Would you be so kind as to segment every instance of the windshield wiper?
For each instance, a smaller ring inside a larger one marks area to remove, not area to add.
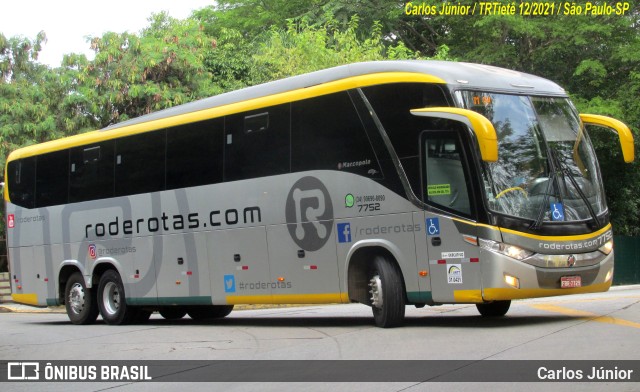
[[[601,226],[597,215],[587,197],[581,189],[574,175],[564,161],[561,160],[557,155],[556,151],[550,148],[551,151],[560,168],[562,173],[567,177],[574,187],[580,197],[585,204],[587,208],[597,227]]]
[[[556,168],[556,166],[551,158],[549,161],[550,167],[550,171],[544,196],[543,202],[540,207],[538,214],[534,222],[530,225],[530,229],[534,230],[538,230],[540,228],[543,221],[545,212],[551,195],[550,193],[552,185],[552,181],[556,182],[556,186],[560,189],[558,181],[557,176],[559,172]],[[550,151],[552,148],[547,148],[548,154],[553,155]]]

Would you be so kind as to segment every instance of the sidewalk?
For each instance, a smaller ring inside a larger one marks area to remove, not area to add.
[[[28,305],[20,304],[12,302],[6,303],[0,303],[0,313],[12,312],[19,313],[66,313],[65,306],[41,307],[36,307]]]

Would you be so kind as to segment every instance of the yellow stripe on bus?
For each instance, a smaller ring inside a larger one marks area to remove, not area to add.
[[[595,232],[586,234],[579,235],[559,236],[543,236],[526,233],[512,230],[508,229],[500,228],[502,232],[511,234],[530,238],[543,241],[574,241],[585,240],[593,238],[598,236],[606,232],[611,229],[611,224],[607,224],[605,227]]]
[[[38,303],[38,298],[37,294],[33,293],[17,294],[11,294],[12,299],[13,301],[18,303],[36,306],[43,306]]]
[[[457,303],[483,303],[484,301],[482,295],[482,290],[454,290],[454,301]]]
[[[339,303],[348,303],[349,299],[347,293],[326,293],[322,294],[286,294],[264,295],[238,295],[226,296],[226,300],[228,304],[316,304]]]
[[[502,288],[487,288],[483,290],[483,296],[486,301],[519,299],[534,298],[553,296],[559,296],[573,294],[579,294],[601,292],[605,292],[610,288],[612,281],[610,281],[577,288],[565,289],[524,289]]]
[[[428,74],[405,72],[384,72],[365,75],[356,76],[305,88],[301,88],[276,94],[211,108],[131,125],[106,131],[94,131],[53,141],[30,146],[14,151],[9,157],[6,163],[18,159],[118,138],[171,127],[205,120],[286,103],[292,102],[356,88],[384,84],[406,82],[447,84],[443,79]]]
[[[600,235],[606,232],[612,228],[610,223],[601,229],[595,232],[579,235],[557,236],[541,236],[499,227],[456,218],[452,218],[452,220],[472,226],[485,228],[510,234],[534,239],[544,241],[575,241],[591,239]]]

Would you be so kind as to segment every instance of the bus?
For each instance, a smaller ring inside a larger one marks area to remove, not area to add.
[[[585,124],[608,128],[618,134],[624,161],[634,160],[633,135],[618,119],[578,113],[563,89],[551,81],[528,74],[485,65],[437,61],[386,61],[351,64],[255,86],[159,111],[94,131],[16,150],[7,159],[4,194],[13,301],[36,306],[64,305],[73,324],[91,324],[100,316],[108,324],[144,323],[155,310],[166,318],[214,319],[227,316],[236,304],[287,304],[360,303],[371,307],[376,326],[393,327],[403,324],[406,305],[475,304],[482,316],[503,316],[515,299],[606,291],[611,286],[614,267],[612,229],[599,167]]]

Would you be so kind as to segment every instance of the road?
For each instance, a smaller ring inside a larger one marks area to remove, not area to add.
[[[375,328],[369,307],[361,305],[335,305],[234,311],[225,319],[212,322],[197,322],[187,318],[169,322],[154,314],[147,324],[127,326],[110,326],[100,322],[91,326],[77,326],[70,324],[65,314],[47,313],[0,313],[0,358],[9,361],[30,360],[310,360],[566,360],[568,365],[573,360],[640,360],[640,286],[617,287],[607,293],[528,300],[514,302],[507,316],[497,319],[481,318],[473,305],[440,306],[417,309],[408,306],[405,327],[392,329]],[[304,390],[377,390],[384,391],[457,390],[496,390],[496,385],[471,383],[428,383],[403,382],[370,384],[354,383],[315,383],[304,385]],[[47,390],[100,390],[114,388],[119,391],[140,390],[172,390],[176,383],[119,383],[47,384]],[[216,384],[222,390],[294,390],[303,385],[295,383],[277,384]],[[608,390],[639,391],[640,383],[615,383]],[[575,390],[576,384],[555,382],[553,390]],[[527,384],[523,390],[548,390],[549,383]],[[582,390],[602,390],[606,385],[579,383]],[[196,382],[191,389],[216,390]],[[15,390],[28,390],[27,384],[14,383]],[[506,384],[497,384],[498,390]]]

